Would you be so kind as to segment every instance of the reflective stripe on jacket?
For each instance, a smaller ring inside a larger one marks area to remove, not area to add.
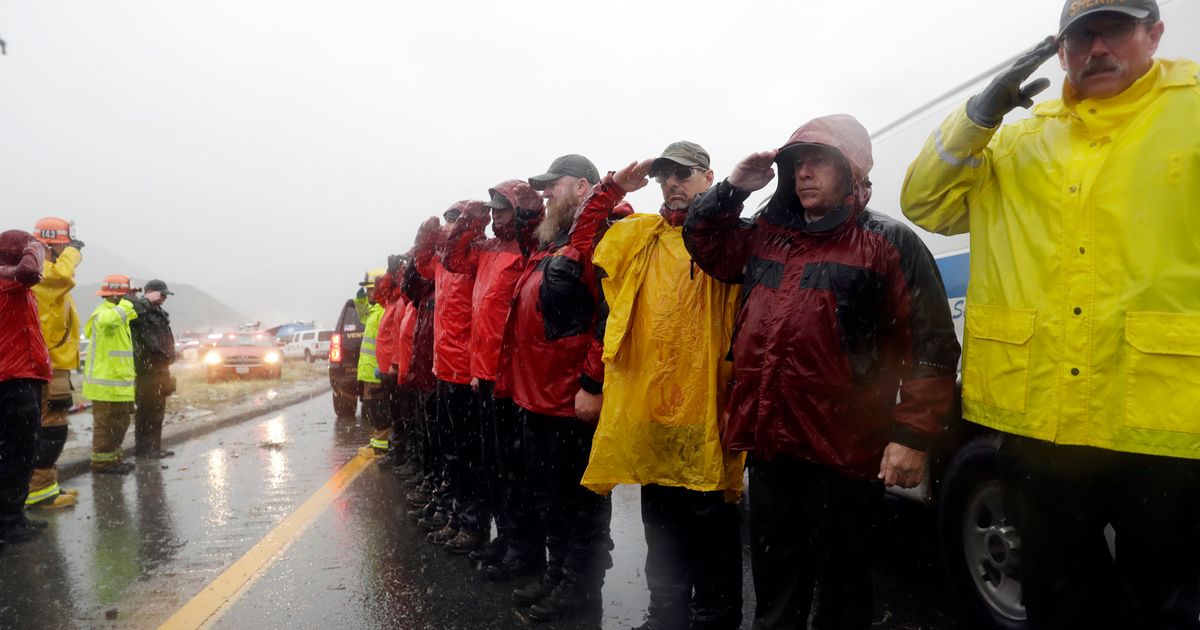
[[[937,128],[908,172],[901,199],[905,214],[917,224],[941,234],[971,233],[971,247],[963,373],[964,417],[999,430],[1049,441],[1148,454],[1200,459],[1200,220],[1200,66],[1193,62],[1157,60],[1148,73],[1121,94],[1108,99],[1079,101],[1068,84],[1061,99],[1037,105],[1030,119],[996,129],[981,128],[970,121],[961,107]]]
[[[130,322],[138,316],[130,301],[123,299],[116,305],[104,299],[96,308],[85,325],[84,334],[90,338],[83,388],[84,397],[93,401],[116,402],[133,402],[135,392],[135,370]]]
[[[42,331],[50,352],[51,362],[54,369],[69,370],[79,367],[79,337],[80,321],[71,292],[75,285],[75,271],[82,258],[80,251],[73,247],[66,247],[54,262],[46,260],[43,266],[43,279],[32,290],[37,302]]]
[[[381,379],[376,374],[378,365],[376,354],[377,337],[379,328],[385,309],[381,304],[376,303],[369,306],[362,339],[357,367],[357,380],[368,383],[380,383]]]

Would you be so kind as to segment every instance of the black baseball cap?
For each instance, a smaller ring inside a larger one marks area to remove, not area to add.
[[[163,280],[154,279],[147,282],[144,286],[143,293],[156,291],[168,296],[175,294],[169,290],[167,285]]]
[[[1125,14],[1137,19],[1149,19],[1158,20],[1160,16],[1157,0],[1065,0],[1060,21],[1059,37],[1060,37],[1077,21],[1086,16],[1102,12],[1113,12]]]
[[[599,183],[600,178],[598,170],[588,158],[577,154],[569,154],[554,159],[547,172],[529,178],[528,183],[535,190],[544,190],[547,185],[560,177],[569,176],[581,178],[586,180],[593,185]]]
[[[653,177],[658,174],[661,169],[669,168],[672,164],[700,168],[707,170],[710,168],[710,157],[706,150],[696,143],[685,141],[680,141],[669,144],[663,151],[660,157],[654,160],[647,175]]]

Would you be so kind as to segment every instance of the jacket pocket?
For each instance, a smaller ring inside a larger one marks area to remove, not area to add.
[[[1019,413],[1025,413],[1026,407],[1028,374],[1030,362],[1030,345],[1037,312],[1032,309],[967,304],[967,310],[962,395],[964,399]]]
[[[1200,432],[1200,314],[1136,312],[1126,314],[1125,338],[1128,361],[1124,409],[1125,426],[1136,428],[1196,434]]]

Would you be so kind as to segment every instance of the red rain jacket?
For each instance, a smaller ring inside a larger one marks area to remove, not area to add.
[[[867,176],[872,164],[869,135],[849,116],[829,116],[801,126],[780,151],[778,189],[764,210],[748,222],[738,219],[747,194],[722,181],[694,203],[684,228],[684,241],[699,267],[721,281],[743,283],[742,305],[736,318],[732,351],[734,374],[723,440],[729,449],[747,451],[765,459],[785,455],[809,460],[853,476],[875,478],[884,448],[891,441],[922,450],[942,429],[952,407],[959,350],[943,285],[931,254],[917,235],[898,221],[865,209],[871,190]],[[819,221],[807,223],[795,191],[789,148],[801,143],[822,144],[839,150],[848,164],[853,189],[841,206]]]
[[[397,382],[402,385],[407,385],[412,363],[413,353],[414,335],[417,319],[417,307],[406,298],[403,305],[398,328],[398,337],[394,361],[397,366]]]
[[[29,233],[18,230],[10,230],[0,234],[0,382],[19,379],[31,379],[49,381],[52,374],[49,353],[41,330],[36,301],[30,288],[40,282],[45,252],[44,246]]]
[[[486,214],[463,214],[452,230],[442,257],[442,265],[451,272],[474,275],[469,352],[470,356],[470,376],[492,382],[498,381],[505,328],[517,283],[524,271],[527,258],[518,242],[516,231],[489,239],[485,238],[484,231],[490,220]],[[518,180],[506,180],[490,190],[504,196],[516,212],[526,213],[526,224],[540,222],[544,207],[540,196],[525,182]]]
[[[597,315],[597,283],[591,258],[596,244],[611,223],[632,213],[628,204],[621,203],[625,193],[613,182],[610,174],[589,193],[573,225],[551,243],[543,245],[531,255],[516,289],[510,325],[506,333],[506,346],[511,353],[512,398],[522,408],[538,414],[561,417],[575,417],[574,401],[589,352],[601,349],[594,337]]]
[[[376,335],[376,349],[377,369],[386,377],[391,365],[395,363],[396,347],[398,340],[399,313],[403,312],[403,296],[400,285],[399,272],[386,275],[379,279],[375,291],[375,300],[386,308]]]
[[[471,380],[470,350],[472,299],[475,280],[473,274],[452,272],[444,267],[441,260],[446,246],[446,239],[454,224],[447,224],[436,247],[436,254],[421,271],[425,275],[432,266],[436,295],[434,317],[434,355],[433,370],[438,379],[455,384],[469,384]],[[479,201],[461,201],[453,205],[464,216],[471,212],[478,214],[484,205]]]

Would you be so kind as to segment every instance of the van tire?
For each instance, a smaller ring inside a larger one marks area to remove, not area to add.
[[[307,363],[313,363],[315,359],[309,349],[304,349],[304,358]]]
[[[1025,630],[1029,627],[1020,598],[1019,563],[1019,535],[1007,521],[1000,484],[999,434],[989,433],[970,440],[956,453],[942,476],[937,512],[941,553],[949,584],[971,627],[1004,630]],[[1015,546],[998,545],[1005,552],[989,556],[991,549],[985,542],[1008,541]]]

